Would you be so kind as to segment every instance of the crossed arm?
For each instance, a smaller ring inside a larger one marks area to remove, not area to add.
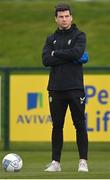
[[[54,50],[52,46],[52,43],[48,37],[44,46],[42,56],[43,64],[46,66],[54,66],[67,63],[71,62],[75,63],[74,62],[78,61],[84,52],[85,48],[86,40],[85,34],[83,33],[81,33],[77,36],[76,41],[74,47],[70,48],[71,49],[66,49]]]

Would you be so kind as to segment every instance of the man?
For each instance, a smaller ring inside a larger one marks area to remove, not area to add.
[[[84,32],[80,32],[76,25],[72,23],[72,17],[71,10],[69,6],[65,4],[60,4],[56,6],[55,13],[55,20],[57,24],[58,28],[53,34],[48,37],[44,46],[42,56],[44,66],[51,66],[49,81],[48,85],[49,97],[50,113],[51,113],[53,129],[52,130],[52,161],[49,165],[44,171],[61,171],[60,161],[61,157],[61,153],[63,144],[63,129],[65,116],[68,105],[69,106],[71,113],[73,124],[76,129],[76,138],[79,154],[79,164],[78,171],[82,171],[87,172],[88,170],[87,162],[88,144],[88,138],[86,130],[84,111],[85,113],[85,97],[83,81],[83,72],[82,65],[79,61],[83,54],[85,50],[86,44],[86,38]]]

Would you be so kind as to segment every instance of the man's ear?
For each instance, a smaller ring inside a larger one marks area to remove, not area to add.
[[[71,14],[71,23],[73,19],[72,15]]]

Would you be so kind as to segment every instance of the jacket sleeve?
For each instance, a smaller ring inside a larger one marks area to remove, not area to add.
[[[54,56],[58,58],[62,58],[69,61],[78,61],[80,59],[84,52],[86,44],[86,38],[85,33],[82,32],[77,36],[76,41],[74,47],[69,49],[55,50],[54,55]]]
[[[49,37],[48,37],[45,44],[43,48],[42,57],[42,61],[45,67],[46,66],[54,66],[67,63],[68,62],[64,59],[53,56],[51,54],[53,50],[53,48],[52,39],[51,41]]]

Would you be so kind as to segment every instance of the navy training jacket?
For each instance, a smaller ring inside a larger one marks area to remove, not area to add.
[[[86,36],[84,32],[79,31],[79,30],[75,24],[72,24],[71,28],[67,30],[63,30],[57,29],[53,34],[48,37],[43,48],[42,57],[42,59],[44,66],[50,66],[50,73],[48,87],[47,89],[50,91],[50,90],[55,91],[62,91],[76,89],[84,89],[83,80],[83,69],[82,64],[75,62],[78,61],[80,59],[84,52],[86,47]],[[54,53],[51,52],[54,51]]]

